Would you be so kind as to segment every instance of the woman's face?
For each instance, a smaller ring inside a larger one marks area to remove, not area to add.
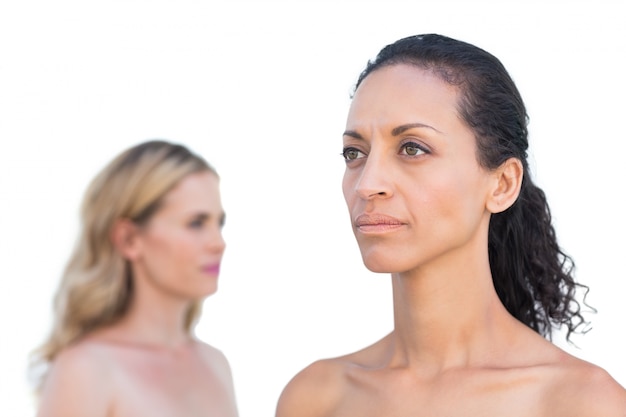
[[[399,64],[378,69],[367,76],[356,91],[351,105],[343,138],[346,167],[343,182],[343,193],[348,206],[353,228],[365,265],[374,272],[405,272],[436,262],[445,262],[468,255],[467,248],[486,246],[489,213],[486,209],[486,198],[494,177],[478,164],[474,134],[458,115],[457,108],[458,90],[429,72],[414,66]]]
[[[218,177],[212,172],[207,171],[188,175],[173,189],[167,193],[159,209],[138,232],[137,239],[138,256],[133,261],[135,275],[139,274],[154,287],[180,298],[193,300],[208,296],[217,290],[217,281],[225,245],[222,235],[222,228],[224,221],[224,211],[221,203]]]

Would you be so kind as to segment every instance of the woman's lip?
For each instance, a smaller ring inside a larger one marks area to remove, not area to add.
[[[214,275],[218,275],[220,270],[220,264],[218,263],[216,264],[211,264],[205,265],[202,267],[202,271],[209,274]]]
[[[358,230],[365,233],[380,233],[395,230],[406,225],[406,223],[394,217],[381,214],[361,214],[355,218],[355,225]]]

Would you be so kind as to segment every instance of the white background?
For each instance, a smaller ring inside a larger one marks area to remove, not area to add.
[[[624,325],[624,238],[626,231],[624,192],[626,34],[621,1],[392,2],[142,1],[2,1],[0,11],[0,416],[28,416],[34,413],[25,374],[28,352],[43,340],[50,324],[51,298],[77,232],[77,208],[87,183],[103,165],[122,150],[144,139],[161,138],[182,142],[206,157],[221,173],[224,204],[228,214],[225,236],[228,244],[218,293],[207,300],[197,334],[226,353],[233,369],[241,417],[272,416],[281,389],[295,373],[315,359],[347,353],[375,341],[392,329],[389,277],[370,273],[363,267],[350,227],[340,188],[342,172],[341,139],[352,86],[367,60],[386,44],[411,34],[436,32],[477,44],[501,59],[518,85],[530,113],[531,162],[536,180],[548,194],[561,244],[576,260],[579,280],[591,286],[589,302],[598,309],[591,333],[574,339],[579,348],[564,345],[568,351],[607,368],[622,385],[626,384]]]

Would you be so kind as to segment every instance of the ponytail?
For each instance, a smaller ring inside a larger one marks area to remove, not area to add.
[[[534,184],[526,172],[523,181],[519,197],[515,204],[506,211],[492,215],[489,230],[488,250],[492,276],[496,291],[507,310],[516,318],[544,336],[551,338],[553,328],[566,327],[568,341],[571,334],[586,323],[581,313],[581,306],[575,298],[576,287],[582,287],[586,296],[589,288],[574,281],[573,274],[575,267],[573,260],[561,250],[557,242],[555,231],[552,225],[550,210],[543,191]]]

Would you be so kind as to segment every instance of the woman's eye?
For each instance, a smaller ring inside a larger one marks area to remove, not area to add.
[[[402,145],[402,149],[404,154],[408,156],[416,156],[423,153],[427,152],[419,145],[415,143],[411,142]]]
[[[362,158],[365,156],[362,152],[355,148],[345,148],[342,153],[343,156],[346,161],[350,161]]]
[[[198,229],[203,227],[204,223],[204,219],[197,219],[195,220],[194,220],[189,223],[189,227],[194,229]]]

